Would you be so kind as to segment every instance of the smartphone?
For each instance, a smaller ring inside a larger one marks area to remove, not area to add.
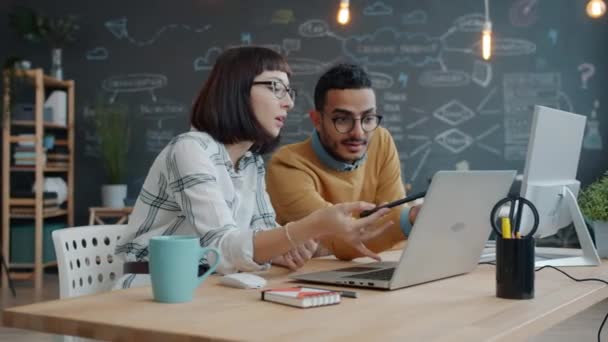
[[[426,193],[427,192],[420,192],[406,197],[402,199],[391,202],[384,205],[375,207],[374,209],[362,211],[360,215],[361,218],[366,217],[383,208],[392,208],[399,205],[413,201],[417,200],[417,199],[425,197]]]

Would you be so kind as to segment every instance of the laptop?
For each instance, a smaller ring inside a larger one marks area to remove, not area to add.
[[[392,290],[468,273],[476,267],[491,231],[490,218],[491,209],[501,199],[506,197],[516,174],[513,169],[503,171],[439,171],[434,176],[400,259],[398,262],[377,262],[328,271],[292,275],[290,278],[300,281]]]

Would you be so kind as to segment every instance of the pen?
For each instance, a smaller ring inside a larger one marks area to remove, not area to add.
[[[521,200],[518,201],[518,205],[516,214],[515,221],[513,222],[515,226],[513,228],[514,233],[518,233],[520,231],[520,227],[522,223],[521,220],[522,220],[523,208],[524,202]]]
[[[511,239],[511,229],[510,222],[509,218],[505,217],[503,217],[501,218],[502,238],[505,239]]]
[[[301,288],[306,288],[318,290],[323,290],[328,291],[337,292],[341,294],[341,296],[351,298],[357,298],[357,293],[353,291],[340,290],[336,290],[323,288],[314,287],[304,286],[298,286]]]
[[[407,203],[418,199],[421,198],[425,197],[426,193],[427,192],[421,192],[404,198],[399,200],[394,201],[384,205],[375,207],[374,209],[369,210],[365,210],[360,213],[360,217],[362,218],[370,215],[379,210],[383,208],[391,208],[401,204]]]

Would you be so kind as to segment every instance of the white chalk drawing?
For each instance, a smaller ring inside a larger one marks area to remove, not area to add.
[[[399,113],[401,112],[401,108],[399,104],[397,103],[384,103],[382,107],[383,112],[386,113],[394,112]]]
[[[470,13],[457,18],[447,31],[435,37],[423,32],[403,32],[391,27],[382,27],[369,34],[342,37],[331,31],[327,22],[321,19],[311,19],[301,24],[298,29],[299,35],[306,38],[319,38],[324,37],[336,39],[342,43],[342,55],[351,62],[369,66],[394,66],[398,64],[407,64],[414,67],[425,67],[436,63],[440,68],[442,72],[450,72],[443,53],[458,53],[476,55],[481,51],[479,47],[480,42],[476,41],[472,46],[450,46],[447,39],[457,32],[473,33],[476,38],[484,26],[485,20],[484,14],[478,13]],[[493,55],[498,56],[517,56],[535,53],[537,47],[534,43],[520,39],[503,37],[495,39]],[[484,87],[490,85],[492,72],[489,64],[475,64],[473,73],[476,83]],[[416,10],[406,14],[401,18],[405,25],[425,23],[427,19],[426,11]],[[468,72],[466,76],[459,75],[461,82],[449,83],[441,86],[465,86],[471,81]],[[407,86],[407,78],[400,75],[399,81],[403,87]],[[383,3],[378,0],[375,4]]]
[[[540,71],[546,68],[547,66],[547,62],[544,58],[540,57],[536,57],[535,60],[535,62],[536,70]]]
[[[130,36],[128,32],[128,20],[125,16],[121,18],[115,19],[106,22],[105,27],[118,39],[125,39],[134,45],[139,46],[139,47],[153,44],[162,34],[170,30],[175,30],[179,29],[184,30],[191,31],[197,34],[204,33],[210,29],[211,25],[207,25],[197,28],[182,24],[171,24],[163,26],[154,33],[151,38],[144,40],[137,40]]]
[[[421,152],[424,151],[428,150],[432,143],[431,141],[426,141],[421,145],[412,150],[409,154],[409,158],[414,157]]]
[[[455,154],[460,153],[469,147],[474,142],[473,138],[460,130],[456,128],[451,128],[436,136],[435,140],[438,144],[442,146],[451,152]]]
[[[472,75],[471,76],[473,81],[477,84],[485,88],[491,83],[492,77],[492,64],[483,61],[477,60],[474,63]]]
[[[393,8],[388,5],[387,5],[381,1],[377,1],[372,4],[367,6],[363,9],[363,15],[368,16],[377,16],[392,15],[393,13]]]
[[[583,141],[583,148],[591,150],[602,150],[603,148],[602,135],[601,137],[599,126],[599,121],[597,117],[597,111],[599,108],[599,101],[595,99],[594,103],[594,107],[586,123],[586,132]]]
[[[146,149],[148,152],[157,153],[161,151],[171,140],[175,135],[174,130],[153,129],[147,129],[145,136],[146,138]]]
[[[245,32],[241,33],[241,44],[246,45],[251,45],[252,41],[252,37],[250,32]]]
[[[271,23],[275,24],[279,24],[286,25],[290,23],[295,22],[296,20],[293,10],[289,9],[281,9],[274,11],[274,12],[272,16]]]
[[[443,50],[443,51],[448,52],[454,52],[466,54],[474,54],[474,53],[473,49],[469,48],[459,48],[449,47],[445,47]]]
[[[196,71],[210,70],[213,66],[218,56],[222,53],[222,49],[218,47],[212,47],[207,50],[204,56],[199,57],[195,58],[193,63],[195,72]]]
[[[424,153],[422,157],[418,163],[417,164],[416,168],[412,174],[411,180],[414,181],[416,180],[422,168],[426,162],[430,154],[432,149],[430,148],[428,148]]]
[[[167,84],[167,77],[160,74],[152,74],[143,73],[139,74],[132,74],[112,76],[102,82],[102,88],[112,94],[109,100],[110,103],[113,103],[119,93],[149,92],[153,102],[154,101],[158,100],[153,90],[165,87]]]
[[[402,24],[407,25],[417,25],[426,24],[428,19],[428,16],[426,12],[422,10],[414,10],[413,12],[407,13],[402,16]]]
[[[566,93],[560,90],[558,95],[559,99],[559,106],[558,108],[569,112],[573,112],[574,108],[570,99]]]
[[[144,103],[139,105],[139,113],[143,118],[144,120],[156,122],[158,130],[162,128],[164,120],[172,119],[180,117],[186,120],[189,112],[189,108],[187,105],[170,100],[164,99],[160,99],[153,103]]]
[[[420,108],[414,107],[410,107],[409,109],[410,111],[416,113],[425,114],[428,113],[424,110]]]
[[[409,152],[404,152],[405,154],[404,158],[407,159],[414,157],[418,154],[425,151],[425,149],[428,149],[432,143],[432,139],[428,136],[422,135],[416,135],[404,134],[405,140],[403,145],[408,147]]]
[[[470,165],[468,161],[466,160],[461,160],[455,164],[455,170],[462,171],[469,171],[470,169]]]
[[[489,136],[491,136],[497,132],[500,128],[500,124],[499,126],[498,124],[491,127],[485,131],[480,134],[475,138],[477,146],[489,152],[498,156],[501,156],[502,154],[501,150],[497,148],[491,146],[481,141],[482,140]]]
[[[419,119],[412,122],[407,125],[406,124],[406,129],[411,129],[416,128],[416,127],[421,125],[426,122],[431,118],[428,117],[421,117],[423,118],[419,118]]]
[[[107,60],[109,56],[109,53],[106,47],[97,47],[86,52],[86,59],[92,61],[96,61]]]
[[[400,72],[398,77],[398,81],[401,87],[402,88],[406,88],[408,83],[408,74],[404,73],[405,72]]]
[[[505,155],[505,160],[510,161],[525,159],[531,123],[532,114],[534,110],[534,105],[541,105],[556,108],[560,108],[561,73],[513,73],[511,74],[505,74],[503,79],[504,107]]]
[[[390,129],[393,129],[394,125],[398,125],[401,126],[402,119],[400,114],[398,112],[397,114],[391,113],[386,113],[388,114],[383,114],[382,124],[386,127]],[[398,131],[401,132],[403,131],[401,127],[398,127]]]
[[[415,140],[421,140],[425,141],[431,139],[427,136],[421,135],[408,135],[408,139]]]
[[[417,82],[423,87],[462,87],[468,85],[470,82],[470,78],[469,74],[463,71],[455,70],[448,71],[438,70],[427,70],[422,72]]]
[[[518,56],[534,54],[536,51],[536,45],[532,42],[523,39],[505,38],[496,38],[493,43],[492,50],[492,54],[495,56]],[[471,49],[474,51],[481,51],[481,40],[478,40]]]
[[[556,29],[550,29],[548,32],[548,37],[551,42],[551,43],[553,46],[557,45],[559,35],[559,31]]]
[[[326,67],[324,62],[308,58],[288,57],[288,62],[292,71],[293,75],[313,75],[321,73]]]
[[[349,37],[343,41],[343,53],[358,63],[373,65],[389,66],[398,63],[408,63],[416,67],[424,66],[437,61],[440,55],[442,42],[437,38],[431,37],[425,33],[411,33],[399,32],[392,28],[384,27],[371,34]]]
[[[281,142],[289,144],[305,140],[310,135],[313,130],[313,126],[309,116],[309,111],[314,108],[314,102],[311,94],[305,90],[304,84],[292,82],[291,86],[298,90],[297,100],[294,105],[294,108],[288,113],[285,125],[281,132]]]
[[[283,41],[282,47],[285,53],[285,56],[287,56],[293,51],[300,51],[301,47],[301,41],[300,39],[290,38],[284,38]]]
[[[368,73],[372,82],[372,87],[378,90],[383,89],[391,88],[394,84],[394,80],[392,76],[388,74],[378,72],[368,71]]]
[[[500,150],[494,147],[493,147],[481,142],[476,142],[477,146],[489,152],[498,156],[502,156],[502,154]]]
[[[382,96],[385,101],[402,102],[406,102],[408,98],[406,93],[400,92],[393,92],[385,91]]]
[[[84,134],[84,155],[88,157],[97,158],[101,158],[101,152],[99,148],[100,138],[95,134],[94,130],[88,131],[90,130],[83,130]]]
[[[443,105],[437,109],[433,112],[433,116],[440,120],[453,126],[461,125],[462,123],[471,119],[475,116],[475,113],[469,108],[456,99],[454,99]]]
[[[478,13],[467,14],[462,16],[458,18],[454,21],[454,27],[458,29],[459,31],[464,32],[481,32],[485,23],[485,18],[484,14]]]
[[[300,25],[298,31],[301,36],[309,38],[316,37],[321,37],[326,36],[329,30],[329,27],[326,21],[319,19],[312,19],[305,22]]]
[[[590,78],[594,76],[595,72],[595,68],[596,69],[594,65],[590,63],[583,63],[579,65],[577,69],[580,73],[581,81],[581,85],[582,89],[588,89],[588,82]]]
[[[513,26],[520,27],[525,27],[529,26],[533,24],[537,21],[538,17],[536,11],[537,5],[538,0],[517,0],[511,7],[509,11],[509,18]]]
[[[94,123],[95,114],[95,110],[89,106],[84,106],[82,112],[82,116],[85,122],[84,129],[79,130],[84,134],[84,140],[83,145],[84,155],[88,157],[97,158],[101,158],[101,153],[99,149],[100,139],[98,135],[96,135]]]
[[[498,123],[487,130],[478,135],[476,138],[477,141],[482,140],[486,137],[494,133],[500,129],[500,125]]]
[[[500,100],[498,93],[498,88],[494,87],[482,100],[477,107],[476,111],[482,115],[493,115],[502,113],[502,104],[496,104],[495,102]]]
[[[450,27],[445,33],[441,35],[439,39],[443,41],[445,41],[448,37],[457,32],[458,32],[458,28],[454,26],[452,27]]]

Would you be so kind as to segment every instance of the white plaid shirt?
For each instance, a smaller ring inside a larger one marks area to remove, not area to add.
[[[248,152],[242,157],[235,170],[224,145],[216,141],[205,132],[192,131],[177,136],[163,149],[154,162],[147,176],[129,220],[129,231],[134,232],[122,241],[128,241],[116,247],[116,255],[124,253],[125,261],[139,261],[148,260],[148,245],[150,237],[162,235],[199,235],[201,246],[211,246],[218,249],[222,257],[217,269],[221,273],[232,273],[238,270],[247,271],[265,270],[269,265],[260,265],[253,261],[253,236],[255,231],[271,229],[277,226],[275,214],[266,191],[265,180],[265,169],[262,157]]]

